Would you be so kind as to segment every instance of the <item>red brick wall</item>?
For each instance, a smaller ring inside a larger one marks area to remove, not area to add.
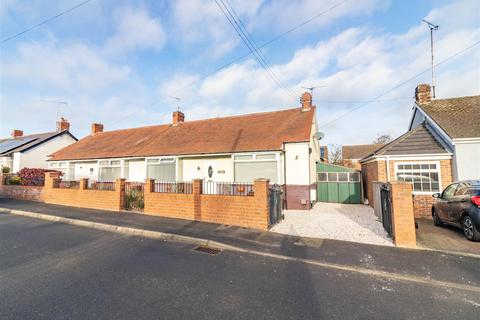
[[[369,205],[373,207],[373,182],[378,181],[382,181],[386,182],[386,161],[373,161],[368,163],[362,163],[361,167],[364,192],[364,196],[368,199]]]
[[[286,199],[286,205],[288,210],[308,210],[311,208],[310,201],[311,201],[310,196],[310,190],[312,187],[308,185],[285,185]],[[301,204],[302,200],[303,199],[307,200],[305,204]],[[315,188],[315,185],[312,186]]]
[[[53,186],[56,179],[54,174],[46,174],[45,180],[44,201],[46,203],[86,208],[115,211],[119,211],[122,209],[125,189],[125,183],[124,179],[117,179],[114,191],[96,190],[87,189],[87,179],[81,179],[79,189],[72,189],[54,188]]]
[[[392,214],[392,225],[395,245],[403,247],[416,247],[415,223],[414,218],[412,196],[412,184],[407,182],[390,182],[391,188]]]
[[[17,199],[33,201],[43,201],[44,197],[44,187],[38,186],[30,186],[8,185],[0,185],[0,198],[6,198]]]
[[[145,191],[145,202],[144,213],[152,215],[224,224],[267,230],[269,226],[268,185],[268,180],[256,180],[254,183],[254,196],[240,196],[206,195],[202,194],[202,180],[193,180],[193,194],[158,193],[152,192],[153,188],[153,180],[147,180]]]

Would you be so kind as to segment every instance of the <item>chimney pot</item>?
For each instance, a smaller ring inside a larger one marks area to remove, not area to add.
[[[184,122],[185,116],[183,112],[179,111],[175,111],[174,113],[173,111],[173,123],[172,121],[173,126],[177,126],[179,124]]]
[[[302,111],[307,111],[311,109],[312,105],[312,95],[308,92],[304,92],[301,97],[300,100],[300,101],[302,105]]]
[[[423,104],[432,102],[431,101],[431,89],[429,84],[420,84],[416,87],[415,92],[415,99],[418,104]]]
[[[11,135],[13,139],[14,138],[21,137],[23,136],[23,131],[21,130],[15,130],[17,129],[13,130]]]
[[[70,124],[65,118],[61,117],[62,118],[58,121],[57,122],[57,126],[56,131],[59,132],[64,131],[68,131],[70,127]]]
[[[104,127],[103,124],[99,123],[92,123],[91,128],[91,134],[94,135],[98,133],[104,132],[103,131]]]

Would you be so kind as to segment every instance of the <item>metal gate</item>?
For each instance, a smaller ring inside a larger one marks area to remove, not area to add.
[[[361,173],[357,171],[358,172],[317,172],[317,201],[322,202],[344,203],[349,204],[362,204]]]
[[[270,225],[273,225],[279,222],[284,217],[282,213],[283,205],[283,194],[282,187],[278,185],[274,185],[269,188],[269,215]]]
[[[128,210],[139,211],[143,211],[144,205],[144,193],[145,183],[141,182],[126,182],[125,185],[124,210]]]
[[[391,195],[390,186],[387,184],[383,184],[380,189],[381,209],[383,227],[387,231],[389,235],[393,238],[392,229],[392,225],[391,202]]]

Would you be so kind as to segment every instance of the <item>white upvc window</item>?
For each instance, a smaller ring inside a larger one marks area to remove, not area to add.
[[[271,183],[277,183],[279,180],[279,153],[246,153],[244,154],[237,154],[233,155],[234,169],[234,178],[235,182],[252,182],[258,178],[265,178],[269,179]]]
[[[99,170],[99,181],[114,181],[117,179],[121,178],[121,161],[119,160],[100,160],[99,162],[98,160]]]
[[[413,186],[413,192],[417,194],[430,194],[442,191],[441,190],[441,182],[440,161],[435,161],[433,162],[400,162],[395,164],[395,174],[396,180],[411,182]]]
[[[176,175],[177,159],[174,157],[158,157],[154,158],[146,158],[146,177],[148,178],[166,182],[172,182],[176,181]]]

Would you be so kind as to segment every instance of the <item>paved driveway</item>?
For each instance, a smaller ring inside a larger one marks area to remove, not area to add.
[[[480,242],[475,242],[469,241],[465,238],[461,229],[446,225],[441,227],[434,226],[432,219],[417,219],[416,221],[418,226],[416,233],[418,247],[425,248],[450,251],[455,252],[476,254],[480,255]]]
[[[285,219],[271,229],[273,232],[308,237],[332,239],[363,243],[392,246],[392,241],[388,236],[382,225],[377,219],[371,207],[362,205],[341,204],[331,203],[316,203],[313,209],[309,211],[299,210],[285,210]]]

